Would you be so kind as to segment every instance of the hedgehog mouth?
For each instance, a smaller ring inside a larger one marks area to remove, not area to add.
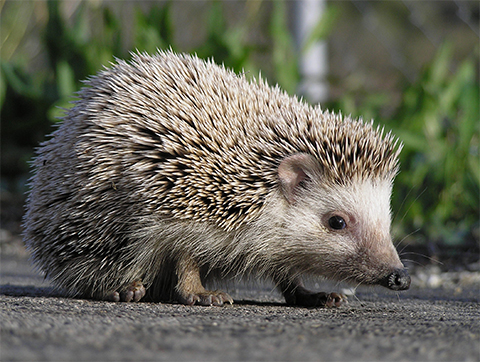
[[[375,277],[369,273],[357,273],[357,275],[349,275],[341,280],[352,283],[368,285],[378,285],[382,286],[391,290],[397,291],[408,290],[410,286],[411,282],[411,278],[408,273],[406,269],[402,268],[391,270],[386,274],[380,273],[381,277]],[[333,278],[338,280],[338,274],[333,277]]]
[[[410,288],[411,279],[406,269],[396,269],[391,273],[387,275],[380,280],[378,284],[392,290],[398,291],[402,290],[406,290]]]

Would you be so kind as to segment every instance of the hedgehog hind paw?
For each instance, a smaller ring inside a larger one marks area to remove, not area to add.
[[[146,294],[146,290],[141,281],[134,281],[126,288],[120,291],[115,291],[108,295],[106,299],[115,302],[137,302],[141,300]]]
[[[191,305],[214,306],[222,306],[226,303],[233,304],[234,301],[230,295],[224,292],[220,291],[206,291],[198,293],[190,293],[179,297],[179,302],[186,305]]]

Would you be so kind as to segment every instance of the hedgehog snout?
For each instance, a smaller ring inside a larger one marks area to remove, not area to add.
[[[379,284],[385,287],[396,291],[409,289],[411,281],[411,279],[406,269],[396,269],[391,273],[386,276],[382,279],[381,279]]]

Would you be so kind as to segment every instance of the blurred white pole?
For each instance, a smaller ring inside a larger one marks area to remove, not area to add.
[[[328,58],[326,41],[318,41],[314,43],[308,48],[306,52],[302,52],[303,47],[308,38],[322,16],[326,5],[326,0],[302,0],[294,2],[295,10],[295,31],[296,41],[300,54],[299,63],[299,67],[301,79],[299,87],[299,93],[303,95],[311,103],[320,103],[326,101],[328,97],[328,86],[326,79],[328,72]]]

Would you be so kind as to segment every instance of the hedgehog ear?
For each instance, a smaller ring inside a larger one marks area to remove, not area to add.
[[[311,178],[313,174],[318,167],[317,161],[310,154],[300,153],[284,158],[281,162],[278,168],[278,176],[283,194],[290,204],[294,204],[296,200],[296,196],[301,183]]]

